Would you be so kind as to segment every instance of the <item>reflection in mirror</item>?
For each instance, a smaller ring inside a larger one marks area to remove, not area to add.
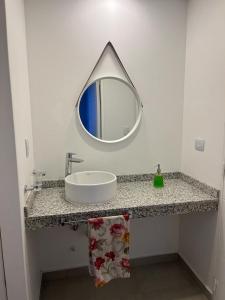
[[[111,142],[123,139],[131,134],[137,126],[140,120],[141,112],[141,104],[135,89],[128,83],[119,78],[113,77],[104,77],[99,79],[98,79],[86,87],[79,100],[78,108],[78,112],[81,123],[87,132],[94,137],[105,142]]]

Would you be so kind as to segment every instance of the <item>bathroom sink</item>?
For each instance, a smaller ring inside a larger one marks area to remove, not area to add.
[[[66,200],[72,203],[94,204],[99,203],[103,203],[108,201],[115,197],[117,188],[117,180],[116,176],[112,173],[103,171],[85,171],[83,172],[79,172],[73,173],[65,178],[65,196]]]

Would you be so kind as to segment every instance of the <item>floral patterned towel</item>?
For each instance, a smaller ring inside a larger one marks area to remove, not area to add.
[[[91,275],[95,277],[95,283],[96,287],[102,286],[111,280],[115,278],[130,278],[129,250],[129,227],[130,223],[129,218],[129,214],[125,215],[109,217],[88,219],[88,224],[89,246],[89,256],[90,260],[89,269]]]

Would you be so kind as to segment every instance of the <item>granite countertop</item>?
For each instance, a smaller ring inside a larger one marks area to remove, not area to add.
[[[32,204],[29,209],[26,206],[26,216],[25,221],[27,229],[34,230],[41,228],[59,225],[64,223],[72,224],[77,221],[77,222],[86,220],[91,217],[115,215],[130,211],[132,214],[133,218],[138,218],[152,216],[163,216],[179,214],[202,213],[218,210],[218,191],[203,184],[187,176],[180,173],[175,173],[178,175],[165,179],[165,187],[161,189],[155,189],[150,181],[146,180],[146,176],[141,178],[132,176],[130,181],[126,181],[120,178],[116,198],[107,203],[91,205],[85,205],[81,204],[73,205],[64,200],[64,187],[60,187],[56,186],[51,188],[45,188],[38,192],[35,192],[32,196]]]

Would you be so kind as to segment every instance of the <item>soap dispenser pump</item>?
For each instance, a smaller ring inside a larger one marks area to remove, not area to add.
[[[155,175],[154,174],[153,186],[156,188],[160,188],[164,187],[164,180],[162,175],[161,172],[160,164],[158,164],[157,167],[157,171]]]

